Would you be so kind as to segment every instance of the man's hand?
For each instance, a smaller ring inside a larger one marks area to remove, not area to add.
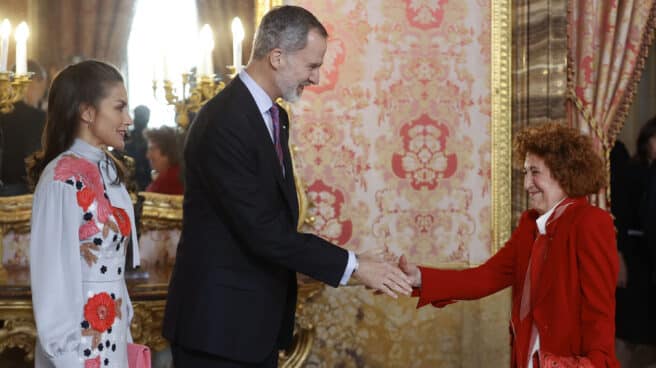
[[[358,257],[359,267],[352,275],[366,286],[380,291],[394,298],[397,298],[397,293],[406,295],[410,295],[412,291],[409,278],[396,266],[377,256],[365,253]]]
[[[406,275],[410,281],[411,286],[416,287],[421,287],[421,274],[419,269],[416,264],[410,263],[408,262],[406,256],[402,255],[399,260],[399,267]]]

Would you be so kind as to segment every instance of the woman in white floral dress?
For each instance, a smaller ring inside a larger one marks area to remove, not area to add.
[[[113,66],[97,61],[85,61],[65,68],[53,81],[49,95],[47,121],[43,138],[43,150],[35,154],[28,163],[30,179],[38,182],[34,195],[30,247],[31,280],[33,307],[38,335],[35,357],[35,367],[127,367],[127,344],[131,339],[129,329],[132,311],[124,276],[126,248],[132,238],[135,266],[139,264],[132,202],[123,184],[124,169],[106,149],[110,146],[122,150],[128,126],[132,124],[127,105],[127,95],[122,76]]]

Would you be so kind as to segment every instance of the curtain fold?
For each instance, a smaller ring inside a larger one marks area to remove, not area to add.
[[[609,168],[609,154],[618,132],[622,128],[635,93],[654,34],[656,11],[656,0],[569,0],[568,9],[568,124],[591,135]],[[610,198],[609,187],[591,198],[594,204],[606,209],[610,208]]]
[[[86,59],[93,58],[108,62],[124,70],[127,63],[127,43],[135,10],[136,0],[60,0],[55,2],[42,0],[39,7],[42,33],[39,38],[39,60],[49,68],[60,68],[70,63],[76,59]]]

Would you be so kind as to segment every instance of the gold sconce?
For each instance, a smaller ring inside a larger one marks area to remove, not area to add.
[[[176,124],[185,131],[189,125],[189,113],[195,113],[210,99],[220,92],[225,86],[224,82],[215,80],[213,75],[204,75],[197,77],[195,86],[191,88],[191,73],[182,73],[182,92],[181,97],[174,93],[173,83],[169,80],[164,80],[163,85],[166,100],[168,104],[175,106],[176,120]],[[153,81],[153,94],[156,95],[157,82]],[[190,90],[188,96],[185,91]]]
[[[13,111],[14,105],[17,102],[22,100],[26,90],[27,86],[30,82],[32,73],[16,75],[10,72],[0,72],[0,113],[7,114]]]
[[[26,23],[22,22],[15,30],[16,51],[16,74],[7,70],[8,63],[8,49],[11,30],[11,26],[8,19],[4,19],[0,24],[0,113],[6,114],[13,111],[14,104],[23,99],[24,94],[33,74],[27,72],[27,39],[29,35],[29,29]]]

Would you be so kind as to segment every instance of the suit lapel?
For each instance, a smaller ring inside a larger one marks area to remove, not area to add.
[[[235,77],[232,81],[243,96],[243,100],[249,102],[246,108],[246,114],[249,120],[254,126],[257,137],[258,144],[265,152],[265,156],[268,157],[268,164],[273,170],[275,179],[283,193],[286,201],[295,219],[298,217],[298,207],[293,180],[293,170],[291,166],[291,159],[287,145],[288,139],[288,119],[284,109],[280,108],[281,135],[280,137],[282,146],[286,177],[283,176],[272,139],[262,115],[259,110],[255,101],[249,90],[243,83],[239,77]]]

